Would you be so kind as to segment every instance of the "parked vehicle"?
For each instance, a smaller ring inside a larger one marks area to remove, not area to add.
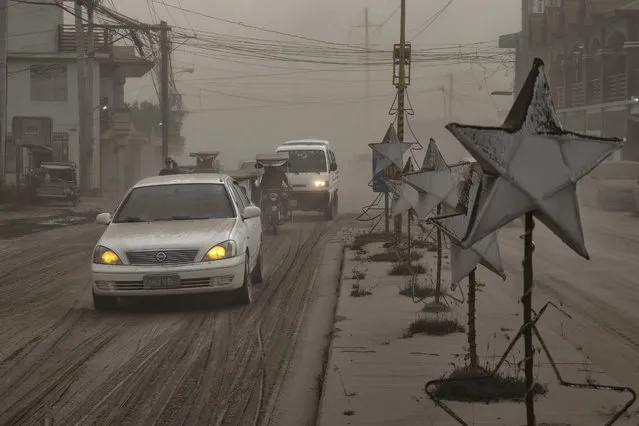
[[[221,152],[218,151],[203,151],[199,152],[190,152],[188,156],[196,158],[196,164],[193,168],[191,172],[194,173],[220,173],[222,170],[221,166],[217,158]]]
[[[36,192],[36,197],[41,200],[64,200],[70,202],[76,207],[80,201],[77,173],[77,165],[72,162],[42,162],[39,168],[39,172],[42,177],[40,184],[35,188]]]
[[[260,191],[260,204],[263,223],[267,224],[272,229],[273,233],[277,234],[280,226],[286,218],[292,221],[292,212],[290,204],[289,189],[282,186],[282,180],[287,180],[287,174],[289,158],[287,153],[276,153],[278,154],[257,155],[255,167],[261,171],[259,187]]]
[[[626,211],[630,212],[636,210],[634,195],[633,191],[639,189],[639,162],[631,161],[604,161],[588,175],[583,178],[578,184],[578,192],[580,202],[587,207],[595,208],[606,210]]]
[[[252,283],[262,281],[262,239],[261,210],[249,201],[237,182],[225,175],[207,174],[183,174],[151,177],[141,180],[128,191],[113,215],[105,212],[97,216],[97,222],[108,226],[94,249],[92,263],[92,289],[95,308],[99,310],[117,307],[117,297],[130,297],[231,292],[239,303],[249,303],[253,300]]]
[[[285,143],[276,149],[278,153],[288,152],[289,156],[289,165],[288,178],[292,186],[291,201],[291,209],[306,211],[318,211],[324,213],[325,220],[332,220],[337,216],[338,206],[339,172],[335,156],[328,141],[316,140],[298,140]]]

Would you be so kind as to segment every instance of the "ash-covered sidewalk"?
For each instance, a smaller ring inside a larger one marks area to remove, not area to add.
[[[424,390],[427,381],[439,378],[466,364],[467,346],[466,326],[467,322],[466,304],[447,298],[453,309],[448,313],[422,313],[424,304],[400,293],[410,281],[410,277],[388,275],[395,263],[371,261],[370,257],[387,252],[382,241],[365,244],[360,250],[346,249],[342,282],[318,419],[318,426],[360,425],[372,426],[455,425],[459,424],[429,399]],[[546,394],[536,398],[537,423],[550,425],[601,426],[629,399],[629,395],[615,392],[574,389],[560,386],[539,344],[536,342],[535,372],[538,382],[546,388]],[[521,289],[521,274],[509,269],[506,283],[480,267],[477,279],[482,283],[477,294],[477,342],[481,366],[493,367],[521,326],[521,306],[512,289]],[[550,308],[537,325],[565,381],[595,384],[622,385],[606,375],[601,366],[593,365],[582,349],[569,343],[566,335],[578,332],[578,325],[557,311]],[[468,425],[525,425],[526,421],[524,404],[513,402],[476,403],[446,402]],[[409,332],[408,328],[420,318],[436,324],[446,320],[456,322],[461,326],[458,332],[437,336]],[[436,254],[423,248],[415,250],[422,258],[414,262],[423,264],[427,271],[419,276],[419,286],[432,287],[429,279],[434,279]],[[517,366],[523,359],[523,340],[520,340],[500,371],[506,377],[523,377],[523,369]],[[448,262],[444,259],[443,288],[459,300],[462,296],[460,291],[450,292]],[[638,426],[634,405],[629,415],[620,419],[616,424]],[[537,297],[533,306],[539,308],[547,301]],[[464,280],[461,285],[465,297],[468,287]]]
[[[10,203],[0,204],[0,239],[8,240],[46,230],[67,226],[93,222],[98,213],[112,210],[118,202],[112,197],[98,198],[82,198],[78,206],[73,206],[69,203],[55,202],[32,205],[33,204],[16,204]]]

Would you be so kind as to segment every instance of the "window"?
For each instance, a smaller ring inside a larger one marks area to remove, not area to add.
[[[289,172],[294,173],[326,173],[328,169],[327,166],[326,153],[322,150],[293,150],[289,152]]]
[[[245,209],[248,204],[244,202],[244,201],[241,196],[241,191],[238,187],[240,186],[234,183],[231,187],[234,197],[236,200],[241,213]]]
[[[31,101],[68,101],[68,77],[66,64],[46,64],[44,65],[31,65],[30,70]]]
[[[171,184],[135,188],[128,196],[114,218],[114,223],[183,220],[199,220],[232,218],[236,216],[233,204],[224,184]]]
[[[336,163],[336,159],[334,154],[333,151],[329,151],[329,155],[330,163]]]
[[[246,192],[246,188],[234,182],[234,186],[239,194],[239,196],[241,200],[245,207],[249,206],[251,203],[248,197]]]

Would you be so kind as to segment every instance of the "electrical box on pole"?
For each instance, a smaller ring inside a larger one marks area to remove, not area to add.
[[[393,85],[399,88],[401,84],[400,81],[400,76],[401,72],[400,68],[401,60],[401,44],[395,44],[393,50]],[[404,54],[404,79],[403,86],[405,87],[410,85],[411,79],[411,43],[405,43]]]

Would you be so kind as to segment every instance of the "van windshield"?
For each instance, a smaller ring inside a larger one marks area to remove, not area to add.
[[[323,150],[293,150],[289,152],[289,172],[294,173],[326,173],[328,170],[327,166],[326,155]]]

